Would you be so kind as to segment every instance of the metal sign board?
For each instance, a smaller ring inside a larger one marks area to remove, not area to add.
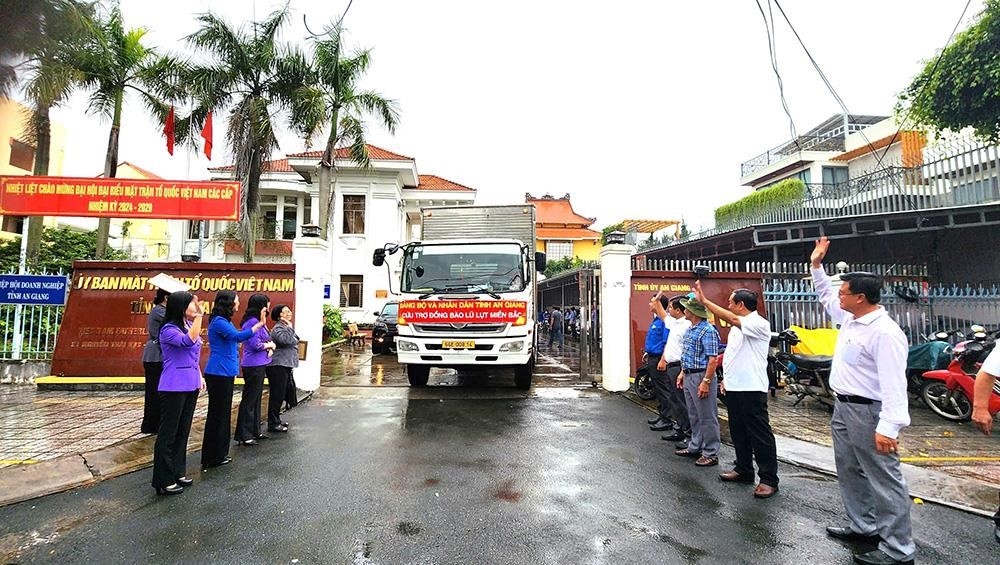
[[[66,276],[52,275],[37,275],[5,274],[0,276],[0,304],[47,305],[62,305],[66,303],[68,285]]]

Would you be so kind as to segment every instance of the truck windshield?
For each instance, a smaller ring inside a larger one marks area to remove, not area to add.
[[[464,293],[487,292],[498,293],[522,291],[525,287],[525,272],[520,245],[513,243],[456,243],[442,244],[413,245],[406,249],[402,264],[402,292],[445,292]]]

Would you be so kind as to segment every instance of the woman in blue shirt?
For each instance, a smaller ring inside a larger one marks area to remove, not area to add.
[[[238,297],[233,291],[224,290],[217,293],[211,314],[208,329],[208,338],[210,349],[209,359],[205,368],[205,380],[209,397],[202,449],[202,457],[201,461],[203,470],[231,463],[229,454],[231,427],[231,417],[234,381],[239,372],[238,356],[237,356],[238,344],[250,338],[256,330],[263,326],[264,322],[243,330],[238,330],[231,321],[240,304]]]

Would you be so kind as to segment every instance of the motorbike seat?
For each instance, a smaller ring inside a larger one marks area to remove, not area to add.
[[[791,357],[792,361],[801,369],[829,369],[832,363],[832,356],[820,355],[814,355],[792,354]]]

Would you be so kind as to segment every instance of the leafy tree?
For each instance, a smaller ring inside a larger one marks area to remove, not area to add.
[[[92,260],[98,257],[96,251],[97,231],[85,232],[74,231],[68,228],[46,228],[44,230],[37,260],[28,264],[31,272],[71,273],[73,260]],[[0,268],[5,272],[15,272],[18,266],[20,253],[20,242],[17,238],[0,242]],[[127,253],[111,249],[105,258],[115,260],[125,260],[129,258]]]
[[[0,99],[8,97],[18,82],[18,74],[21,69],[25,59],[30,59],[36,44],[46,38],[46,27],[64,6],[65,2],[58,0],[0,0],[0,54]]]
[[[956,35],[954,41],[943,50],[938,60],[929,61],[923,70],[900,95],[896,110],[900,113],[907,111],[915,123],[941,130],[958,131],[971,125],[978,137],[992,143],[1000,142],[1000,0],[987,0],[985,8],[969,28]]]
[[[371,167],[366,140],[365,116],[375,116],[383,127],[393,134],[398,121],[398,111],[394,101],[385,98],[375,91],[358,89],[358,83],[370,64],[370,50],[362,50],[346,56],[343,52],[343,16],[329,28],[323,38],[313,36],[313,65],[309,77],[309,84],[293,104],[293,121],[301,124],[301,128],[308,141],[328,126],[329,132],[320,165],[319,190],[321,237],[327,238],[334,195],[332,187],[337,147],[346,147],[350,159],[364,170]]]
[[[83,49],[76,52],[69,64],[81,73],[83,86],[91,92],[89,110],[111,119],[111,125],[104,169],[104,178],[116,177],[122,112],[127,91],[137,93],[151,114],[163,123],[169,109],[163,98],[177,99],[183,95],[177,86],[183,65],[179,60],[157,54],[156,50],[142,43],[148,30],[144,28],[125,29],[120,9],[115,5],[106,17],[100,17],[90,29],[90,35]],[[99,218],[97,234],[97,256],[105,258],[111,218]]]
[[[64,103],[81,79],[80,74],[68,61],[76,51],[82,48],[88,29],[92,25],[93,5],[71,1],[56,1],[47,7],[48,13],[41,23],[41,35],[35,39],[27,49],[24,65],[30,72],[24,91],[32,107],[31,114],[27,121],[27,139],[36,146],[33,170],[35,176],[48,176],[51,148],[51,132],[50,109]],[[29,263],[36,263],[43,230],[43,217],[31,216],[28,220],[27,259]]]
[[[299,50],[279,42],[279,33],[291,15],[287,5],[259,22],[252,22],[250,28],[235,28],[214,14],[208,12],[197,17],[202,27],[187,38],[188,43],[207,58],[207,63],[186,69],[184,81],[196,99],[197,105],[191,116],[177,123],[178,136],[183,138],[193,134],[193,124],[203,124],[208,112],[218,115],[220,110],[229,109],[226,138],[234,160],[234,177],[241,182],[241,216],[238,231],[243,244],[245,261],[252,262],[259,228],[260,181],[263,165],[278,146],[274,128],[276,118],[283,114],[289,116],[289,127],[301,130],[291,119],[290,109],[295,98],[306,83],[309,67],[304,54]]]
[[[546,277],[551,277],[566,271],[583,268],[587,263],[577,257],[564,257],[556,261],[547,262],[544,273]]]
[[[624,222],[620,222],[615,224],[610,225],[602,229],[601,242],[602,246],[607,244],[607,237],[610,233],[624,230]]]

